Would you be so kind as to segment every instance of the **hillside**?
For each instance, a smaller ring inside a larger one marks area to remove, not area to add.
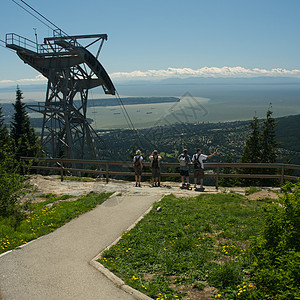
[[[180,151],[184,148],[188,148],[190,152],[194,152],[196,147],[201,147],[204,153],[211,153],[218,148],[218,155],[212,158],[210,162],[227,162],[229,155],[233,162],[239,161],[242,153],[245,141],[249,134],[249,121],[235,121],[237,122],[203,123],[194,124],[186,123],[180,123],[171,125],[159,126],[151,128],[138,130],[134,132],[131,130],[107,130],[99,132],[108,148],[100,154],[105,159],[114,159],[122,160],[129,157],[132,152],[133,147],[141,149],[145,157],[149,156],[153,149],[158,149],[164,157],[164,161],[172,162]],[[286,162],[290,160],[295,164],[300,164],[300,133],[295,124],[299,124],[300,115],[296,115],[277,119],[278,125],[276,129],[277,140],[282,145],[278,148],[279,156],[279,161]]]
[[[159,150],[164,157],[165,161],[172,162],[178,154],[184,148],[188,148],[191,154],[197,147],[201,147],[204,153],[210,153],[217,149],[219,154],[210,160],[212,162],[225,162],[229,159],[236,163],[240,159],[243,149],[245,141],[249,134],[249,121],[236,121],[234,122],[225,122],[211,123],[207,122],[197,123],[184,123],[168,124],[144,129],[139,129],[135,131],[124,129],[102,130],[97,130],[106,145],[106,149],[100,152],[100,158],[110,160],[121,160],[128,159],[133,152],[133,148],[140,148],[147,158],[154,149]],[[300,115],[291,115],[289,116],[277,118],[276,138],[281,144],[278,149],[280,162],[290,162],[296,164],[300,164],[300,133],[298,129],[298,124],[300,124]],[[129,105],[151,103],[176,102],[180,100],[175,97],[131,97],[123,99],[124,104]],[[7,103],[1,104],[6,121],[8,124],[13,111],[13,106]],[[99,106],[112,105],[109,99],[96,99],[90,103],[90,105]],[[32,118],[31,122],[36,129],[42,127],[42,118]],[[94,121],[90,118],[87,120],[91,123]],[[118,105],[117,100],[115,104]]]
[[[278,125],[276,129],[276,136],[278,141],[282,142],[282,147],[290,150],[300,152],[300,133],[299,129],[300,119],[300,115],[296,115],[294,116],[290,116],[279,118],[277,119],[278,123]]]

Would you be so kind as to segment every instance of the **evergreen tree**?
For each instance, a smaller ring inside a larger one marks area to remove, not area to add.
[[[7,172],[5,171],[11,172],[13,167],[15,166],[15,159],[11,140],[9,134],[8,128],[6,126],[4,122],[4,118],[2,112],[2,107],[0,107],[0,172]]]
[[[267,113],[266,119],[264,120],[263,121],[263,126],[261,136],[262,149],[261,150],[261,162],[264,163],[276,163],[277,153],[276,148],[280,145],[276,140],[275,129],[277,125],[277,123],[273,117],[272,118],[271,104],[270,102],[270,104]],[[279,183],[278,181],[270,179],[263,179],[262,184],[266,186],[271,186]],[[274,174],[276,173],[276,169],[264,169],[265,174]]]
[[[21,156],[33,157],[38,155],[40,149],[37,136],[34,130],[31,126],[28,114],[26,110],[26,105],[22,102],[23,96],[22,91],[17,86],[16,95],[16,100],[15,104],[13,104],[15,112],[13,116],[13,120],[11,123],[11,138],[14,144],[15,154],[17,160],[19,160]]]
[[[251,131],[249,138],[246,141],[241,161],[243,163],[260,163],[261,161],[261,136],[259,122],[258,118],[255,115],[249,125]],[[252,179],[249,178],[245,179],[241,179],[240,182],[241,185],[250,186],[255,186],[259,185],[259,180],[257,179]],[[244,168],[240,170],[240,173],[251,174],[255,174],[260,172],[261,170],[260,169],[250,168]]]
[[[245,144],[244,151],[242,157],[242,163],[260,163],[261,161],[261,137],[258,118],[255,115],[249,125],[249,126],[252,131],[248,139]]]
[[[9,137],[9,133],[7,128],[5,124],[4,123],[4,117],[2,113],[2,107],[0,107],[0,147],[3,146],[3,145],[8,143]]]
[[[266,119],[262,121],[262,127],[261,129],[258,118],[255,116],[249,125],[252,131],[249,137],[246,141],[241,161],[243,163],[275,163],[277,156],[276,147],[279,145],[276,141],[275,134],[276,120],[272,117],[271,104],[270,105],[267,112]],[[257,179],[246,179],[241,181],[245,185],[265,185],[269,186],[277,183],[276,180],[264,179],[261,180]],[[242,173],[255,174],[261,173],[268,174],[275,174],[276,169],[260,169],[249,168],[241,170]]]
[[[280,144],[276,142],[275,133],[275,128],[277,125],[277,123],[273,117],[272,117],[271,104],[270,105],[267,112],[267,116],[266,120],[263,120],[263,127],[261,136],[262,144],[261,154],[262,154],[261,158],[261,162],[266,163],[275,163],[276,161],[277,155],[276,146],[277,148]]]
[[[0,169],[8,170],[12,168],[14,157],[12,150],[8,129],[4,123],[4,118],[2,112],[2,107],[0,107]]]

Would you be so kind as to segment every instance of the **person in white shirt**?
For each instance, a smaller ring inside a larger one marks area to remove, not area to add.
[[[201,153],[201,149],[199,148],[197,148],[197,152],[193,155],[192,160],[192,161],[194,165],[194,186],[196,189],[197,185],[197,181],[199,177],[200,179],[200,187],[203,188],[204,170],[204,166],[203,161],[207,159],[208,158],[212,157],[217,153],[215,152],[210,155],[205,155]]]

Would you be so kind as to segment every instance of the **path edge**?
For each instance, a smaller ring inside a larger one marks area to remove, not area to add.
[[[112,272],[97,261],[102,256],[103,252],[109,249],[118,243],[122,237],[122,235],[121,235],[114,241],[104,249],[88,263],[100,272],[110,280],[111,280],[113,284],[127,293],[132,295],[135,299],[142,300],[152,300],[154,299],[133,288],[128,285],[121,279]],[[134,223],[127,228],[124,232],[128,232],[136,226],[153,208],[153,203]],[[159,200],[154,202],[158,202],[162,200],[162,198],[166,195],[163,195]]]

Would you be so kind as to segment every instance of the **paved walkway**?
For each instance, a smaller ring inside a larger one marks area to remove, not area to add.
[[[134,298],[118,288],[102,274],[88,264],[96,255],[113,242],[117,238],[145,212],[154,202],[159,200],[165,193],[176,192],[190,195],[189,191],[180,191],[178,187],[152,188],[147,186],[142,188],[135,188],[132,183],[126,185],[116,182],[107,184],[96,182],[92,183],[64,182],[58,185],[50,178],[44,188],[49,192],[56,191],[56,194],[64,193],[71,187],[70,194],[86,193],[90,190],[97,191],[117,190],[122,193],[121,196],[113,196],[104,203],[93,210],[75,219],[53,232],[32,242],[21,248],[0,256],[0,288],[2,295],[2,300],[27,299],[49,300],[54,299],[82,299],[86,300],[99,299],[103,300],[128,299]],[[43,184],[39,183],[39,187],[43,190]]]

